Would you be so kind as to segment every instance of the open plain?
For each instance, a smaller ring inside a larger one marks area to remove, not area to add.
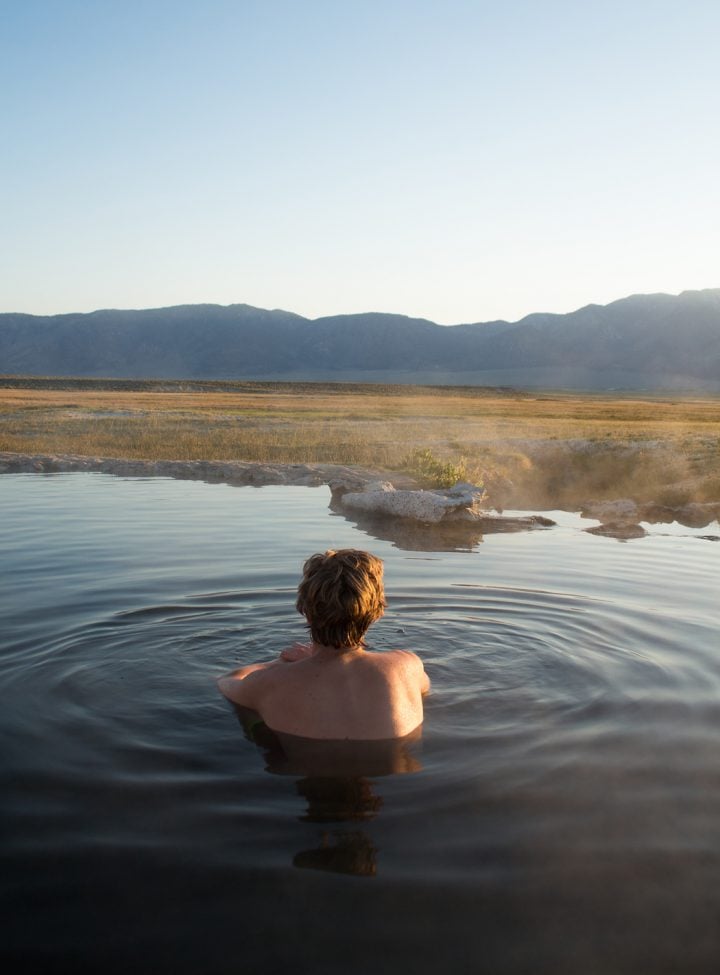
[[[497,388],[388,386],[370,384],[152,381],[18,377],[0,377],[0,450],[20,454],[59,454],[151,460],[247,461],[280,464],[340,464],[405,473],[428,485],[468,480],[484,484],[499,507],[576,507],[588,501],[625,498],[668,505],[720,501],[720,397],[542,393]]]

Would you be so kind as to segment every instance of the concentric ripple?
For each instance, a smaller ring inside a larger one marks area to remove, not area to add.
[[[8,572],[3,589],[1,813],[9,840],[6,879],[12,903],[35,905],[34,925],[55,933],[75,917],[65,898],[106,898],[107,931],[119,931],[107,874],[129,904],[138,890],[168,889],[168,939],[176,938],[175,917],[197,909],[191,879],[200,876],[220,918],[233,913],[239,890],[251,889],[258,914],[275,913],[277,893],[269,878],[294,874],[294,911],[314,916],[346,888],[304,885],[305,867],[374,877],[386,905],[427,948],[409,905],[422,889],[445,892],[428,915],[432,929],[481,896],[527,917],[530,958],[548,896],[562,918],[581,897],[591,898],[596,916],[610,916],[619,897],[628,911],[639,901],[681,918],[693,944],[703,945],[698,920],[720,906],[710,875],[720,844],[720,644],[717,637],[718,547],[687,534],[664,532],[627,544],[586,535],[581,520],[567,515],[549,532],[487,537],[474,551],[408,552],[329,513],[326,495],[316,490],[256,489],[72,475],[0,477],[0,542]],[[407,647],[421,654],[432,681],[422,739],[395,774],[322,778],[279,770],[272,744],[247,741],[236,715],[215,690],[215,677],[248,661],[268,658],[306,634],[293,602],[302,561],[313,551],[346,546],[369,548],[385,559],[389,610],[369,633],[373,648]],[[34,931],[17,921],[19,954],[32,953]],[[655,879],[670,862],[680,902]],[[639,930],[655,932],[643,947],[663,945],[664,933],[644,916]],[[205,944],[216,928],[205,918]],[[628,940],[625,958],[641,957]],[[118,942],[119,959],[132,940]]]

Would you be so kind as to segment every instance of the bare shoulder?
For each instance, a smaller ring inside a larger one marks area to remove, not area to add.
[[[220,691],[226,698],[236,704],[252,708],[258,708],[268,690],[277,684],[285,668],[268,664],[266,665],[252,665],[237,672],[220,678],[217,683]]]
[[[384,656],[393,657],[397,662],[402,663],[406,666],[422,666],[422,662],[419,656],[415,653],[409,650],[403,649],[396,649],[391,651],[387,651],[383,654]]]
[[[420,681],[421,689],[422,693],[427,693],[430,688],[430,681],[425,672],[424,666],[419,656],[412,651],[401,649],[390,651],[387,656],[392,656],[397,665],[402,667]]]

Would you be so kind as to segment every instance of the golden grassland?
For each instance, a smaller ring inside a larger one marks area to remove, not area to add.
[[[652,397],[528,392],[464,387],[426,387],[317,383],[200,383],[133,381],[5,379],[0,380],[0,450],[21,453],[63,453],[124,458],[234,460],[286,463],[317,462],[410,471],[438,481],[459,478],[486,481],[506,503],[569,503],[575,498],[631,497],[675,503],[720,500],[720,397]]]

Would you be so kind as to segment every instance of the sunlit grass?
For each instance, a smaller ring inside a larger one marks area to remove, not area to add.
[[[135,388],[103,388],[101,383],[68,382],[63,388],[0,388],[0,450],[22,453],[59,453],[158,460],[236,460],[285,463],[336,463],[391,470],[410,469],[430,479],[438,472],[462,471],[468,478],[490,482],[506,500],[531,499],[537,504],[588,496],[720,500],[720,398],[625,398],[596,395],[542,395],[463,388],[379,387],[332,384],[210,384],[210,390],[186,390],[178,383],[164,383],[165,392],[139,382]],[[425,452],[425,472],[420,470],[418,451]]]

